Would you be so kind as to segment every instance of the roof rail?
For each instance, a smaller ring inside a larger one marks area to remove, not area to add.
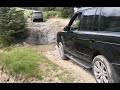
[[[85,10],[92,8],[95,8],[93,7],[82,7],[78,9],[77,12],[83,12],[81,11]]]

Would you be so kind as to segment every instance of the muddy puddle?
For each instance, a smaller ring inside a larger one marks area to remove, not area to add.
[[[50,44],[48,45],[34,45],[33,48],[38,51],[41,52],[51,51],[55,50],[55,45],[54,44]]]

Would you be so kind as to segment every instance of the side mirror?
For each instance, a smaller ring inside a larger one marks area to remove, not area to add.
[[[67,26],[65,26],[64,29],[64,31],[69,31],[71,29]]]

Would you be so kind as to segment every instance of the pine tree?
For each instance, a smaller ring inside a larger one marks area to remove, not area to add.
[[[64,18],[68,18],[72,17],[72,16],[74,12],[74,8],[72,7],[64,7],[61,9],[62,17]]]
[[[26,21],[24,17],[23,11],[16,11],[16,10],[15,8],[5,7],[1,7],[0,10],[0,44],[1,42],[4,46],[14,44],[22,41],[26,38],[27,34],[26,23]]]

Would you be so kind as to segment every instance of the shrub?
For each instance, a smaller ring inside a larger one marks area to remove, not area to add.
[[[73,7],[65,7],[59,11],[61,11],[61,17],[64,18],[68,18],[72,17],[72,16],[74,12]]]
[[[43,17],[47,19],[51,18],[60,17],[61,17],[61,12],[57,11],[46,11],[44,12],[43,13]]]

